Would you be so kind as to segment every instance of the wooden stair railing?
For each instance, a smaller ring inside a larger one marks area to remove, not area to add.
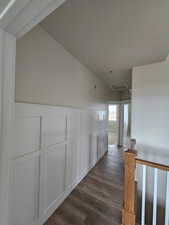
[[[130,149],[124,153],[124,198],[122,216],[122,224],[125,225],[135,225],[136,223],[136,185],[135,178],[136,160],[137,152],[134,150]]]
[[[146,211],[145,213],[146,197],[146,183],[147,167],[149,167],[154,168],[153,201],[153,202],[152,224],[157,225],[157,215],[158,193],[158,170],[161,170],[167,172],[166,192],[165,213],[165,225],[169,225],[169,166],[144,160],[137,158],[137,151],[132,149],[130,149],[125,152],[124,153],[124,198],[123,202],[122,219],[122,225],[136,225],[136,220],[137,198],[137,183],[135,180],[135,173],[137,164],[142,165],[143,172],[142,175],[142,190],[141,220],[138,224],[145,225],[145,217]]]

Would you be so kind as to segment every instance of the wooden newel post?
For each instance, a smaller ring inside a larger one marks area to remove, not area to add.
[[[136,185],[135,178],[136,162],[135,157],[136,159],[137,153],[135,150],[129,150],[124,153],[124,198],[122,216],[122,224],[125,225],[136,225]]]

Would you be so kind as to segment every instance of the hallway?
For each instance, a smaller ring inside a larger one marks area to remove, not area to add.
[[[111,147],[108,152],[98,163],[82,181],[49,219],[44,225],[121,225],[121,211],[122,207],[123,187],[123,169],[122,154],[122,150],[115,147]]]

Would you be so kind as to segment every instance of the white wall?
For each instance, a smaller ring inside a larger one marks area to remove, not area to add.
[[[16,103],[15,134],[14,138],[15,144],[11,152],[10,209],[9,208],[10,225],[42,225],[46,220],[57,208],[74,188],[103,155],[107,150],[108,145],[107,140],[107,106],[106,101],[110,99],[112,94],[103,82],[71,55],[47,33],[39,26],[38,26],[17,42],[16,84],[16,101],[26,103]]]
[[[38,26],[21,39],[17,41],[16,83],[16,102],[25,102],[42,104],[71,106],[78,107],[92,107],[96,105],[104,103],[108,99],[110,100],[112,94],[108,88],[98,77],[84,66],[74,57],[69,53],[58,43],[44,30],[39,26]],[[94,88],[96,84],[96,89]]]
[[[169,63],[162,62],[158,63],[134,68],[133,70],[132,83],[133,88],[132,93],[132,137],[137,139],[137,148],[141,150],[150,151],[156,152],[157,155],[153,154],[154,159],[161,160],[158,156],[158,151],[162,157],[163,153],[164,155],[163,161],[165,159],[165,155],[169,156],[169,121],[168,117],[169,113]]]
[[[149,65],[133,68],[132,85],[133,88],[132,93],[132,138],[136,138],[137,142],[136,147],[138,151],[138,157],[147,160],[169,165],[169,63],[165,62],[162,62]],[[166,172],[158,171],[158,220],[157,224],[164,224],[164,207],[166,196]],[[152,212],[152,198],[153,192],[154,174],[153,169],[149,168],[147,170],[147,183],[146,190],[147,196],[147,202],[146,207],[147,211],[146,216],[148,221],[147,224],[151,224]],[[141,191],[142,179],[142,168],[143,167],[139,166],[137,172],[138,187]]]

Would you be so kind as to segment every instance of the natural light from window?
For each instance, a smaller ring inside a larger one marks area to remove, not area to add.
[[[117,106],[115,105],[109,105],[109,121],[116,121],[117,119]]]

